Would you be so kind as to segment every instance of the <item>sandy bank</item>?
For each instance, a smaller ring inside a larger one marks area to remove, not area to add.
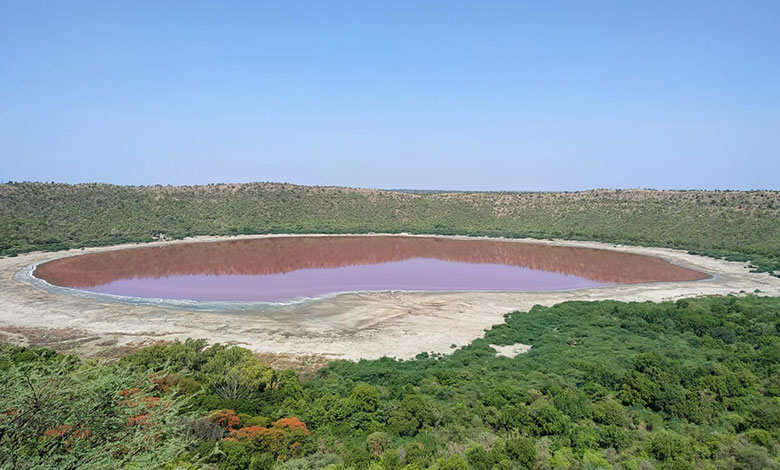
[[[150,305],[131,305],[46,291],[31,283],[24,274],[28,267],[37,263],[68,256],[135,246],[127,245],[50,253],[33,253],[0,260],[0,333],[20,344],[45,344],[65,349],[80,345],[87,353],[154,341],[201,336],[212,342],[230,342],[243,345],[259,352],[315,354],[344,359],[376,358],[386,355],[407,359],[422,351],[449,352],[452,344],[462,345],[481,335],[484,329],[501,322],[505,313],[516,310],[526,310],[536,304],[549,305],[569,300],[596,300],[657,301],[692,296],[760,291],[766,295],[780,295],[780,279],[764,274],[750,273],[745,264],[690,255],[678,250],[624,246],[591,242],[512,240],[519,242],[600,248],[659,257],[681,266],[710,274],[714,278],[702,281],[632,285],[561,292],[507,293],[468,292],[464,293],[428,293],[394,292],[344,294],[308,303],[287,306],[270,310],[258,307],[238,312],[223,313]],[[185,240],[154,243],[163,244],[215,241],[225,237],[198,237]]]

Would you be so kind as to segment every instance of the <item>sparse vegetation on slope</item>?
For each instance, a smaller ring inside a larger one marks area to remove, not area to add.
[[[364,233],[368,232],[448,234],[577,239],[680,248],[707,255],[752,262],[760,271],[780,272],[780,192],[604,190],[567,193],[418,193],[263,183],[175,187],[131,187],[96,184],[11,183],[0,185],[0,255],[10,255],[35,250],[53,250],[130,242],[150,241],[162,234],[173,239],[198,235],[224,235],[270,233]]]

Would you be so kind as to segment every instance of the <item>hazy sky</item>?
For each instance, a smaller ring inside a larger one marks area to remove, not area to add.
[[[215,182],[269,181],[390,188],[504,190],[570,190],[605,187],[780,189],[780,1],[454,1],[288,1],[260,2],[0,0],[0,180],[98,181],[122,184],[189,184]]]

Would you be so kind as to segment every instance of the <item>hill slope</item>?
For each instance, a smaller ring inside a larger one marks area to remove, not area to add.
[[[149,241],[160,232],[175,238],[197,235],[227,235],[243,233],[326,233],[398,232],[580,239],[682,248],[704,254],[751,260],[763,271],[780,270],[780,192],[607,190],[563,193],[422,193],[264,183],[173,187],[167,186],[132,187],[97,184],[9,183],[0,185],[0,254],[8,255],[35,250],[51,250],[134,241]]]
[[[0,342],[0,370],[4,375],[0,395],[0,468],[183,469],[473,470],[612,469],[638,470],[777,469],[780,447],[780,298],[726,296],[658,303],[571,302],[514,313],[470,344],[445,355],[422,353],[407,362],[390,359],[332,362],[312,379],[301,381],[294,370],[273,370],[244,348],[215,345],[207,349],[203,340],[152,345],[112,363],[83,360],[44,349],[16,347]],[[519,343],[532,349],[513,358],[496,356],[496,350]]]

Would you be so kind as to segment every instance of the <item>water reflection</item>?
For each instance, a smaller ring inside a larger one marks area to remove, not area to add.
[[[197,300],[276,300],[352,290],[408,289],[413,290],[550,290],[616,284],[697,280],[708,276],[652,257],[604,250],[488,240],[470,240],[423,237],[372,236],[368,237],[287,237],[235,240],[206,243],[177,244],[121,250],[63,258],[38,266],[34,275],[57,285],[118,294],[165,298],[189,298]]]

